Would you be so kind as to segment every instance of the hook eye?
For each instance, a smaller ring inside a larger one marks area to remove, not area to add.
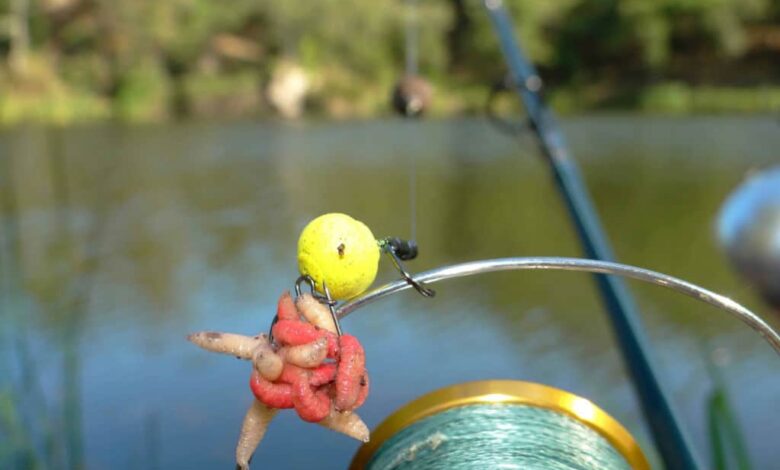
[[[320,302],[330,306],[335,306],[338,302],[333,300],[324,282],[323,283],[323,289],[325,293],[324,295],[316,291],[316,283],[310,275],[302,275],[296,280],[295,287],[296,297],[300,297],[302,293],[301,285],[305,283],[309,286],[309,294]]]
[[[295,281],[295,287],[296,297],[300,297],[302,294],[301,285],[304,283],[308,284],[310,293],[314,296],[316,292],[315,288],[316,284],[312,278],[308,275],[302,275]]]

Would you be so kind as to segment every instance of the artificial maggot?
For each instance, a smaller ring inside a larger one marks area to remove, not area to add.
[[[367,385],[365,366],[365,354],[363,349],[358,340],[352,335],[344,334],[339,338],[340,352],[341,356],[339,362],[335,382],[335,406],[338,411],[350,411],[356,408],[356,404],[362,388]]]
[[[296,321],[300,319],[299,313],[289,291],[285,291],[280,298],[277,305],[277,318],[280,320],[291,320]]]
[[[326,390],[322,387],[314,388],[310,383],[308,371],[293,365],[287,365],[285,368],[291,372],[289,374],[283,373],[290,382],[292,386],[292,400],[296,411],[301,419],[308,422],[319,422],[329,415],[331,406],[331,401]]]
[[[273,349],[266,334],[259,335],[259,340],[251,358],[255,368],[265,379],[273,381],[277,379],[281,373],[284,365],[282,358]]]
[[[270,407],[280,409],[294,408],[292,388],[291,384],[287,383],[277,383],[268,381],[257,372],[253,370],[250,379],[250,387],[257,400]]]
[[[328,350],[328,338],[321,336],[320,338],[309,343],[295,346],[284,347],[279,350],[279,354],[285,362],[301,367],[308,368],[313,368],[318,366],[325,360]]]
[[[210,351],[225,354],[232,355],[242,359],[251,359],[256,347],[260,344],[261,340],[259,336],[252,337],[236,334],[207,331],[192,334],[186,337],[188,340],[201,347]]]
[[[188,335],[188,339],[202,348],[252,361],[253,365],[249,382],[255,400],[245,416],[236,450],[236,460],[239,469],[248,469],[251,456],[264,435],[271,420],[279,409],[294,409],[302,420],[316,423],[364,442],[368,442],[369,434],[367,426],[354,411],[364,402],[369,390],[368,376],[365,370],[365,353],[357,338],[351,335],[338,336],[329,308],[308,294],[300,295],[296,302],[287,291],[280,298],[277,305],[277,321],[272,328],[273,342],[265,333],[253,337],[229,333],[203,332]]]
[[[368,442],[370,435],[368,427],[356,413],[350,412],[340,412],[332,409],[328,417],[317,423],[335,431],[336,431],[363,442]]]
[[[278,411],[278,410],[267,406],[255,399],[246,414],[243,422],[236,450],[236,455],[237,468],[244,470],[249,470],[249,462],[257,446],[264,436],[269,423]]]
[[[279,320],[272,328],[273,335],[276,341],[289,346],[297,346],[311,343],[323,337],[327,338],[327,357],[333,359],[337,357],[338,353],[338,340],[335,334],[302,321],[284,320]]]
[[[296,306],[306,320],[313,325],[333,333],[337,332],[335,324],[329,308],[317,300],[311,294],[305,293],[298,297],[295,303]]]

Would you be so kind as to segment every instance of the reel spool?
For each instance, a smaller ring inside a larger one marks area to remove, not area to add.
[[[649,470],[650,466],[641,449],[630,434],[615,420],[588,400],[562,390],[535,383],[505,380],[492,380],[459,384],[435,391],[413,401],[392,414],[374,431],[372,440],[361,447],[353,459],[350,469],[391,470],[419,469],[438,470],[489,468],[505,468],[607,470],[627,469]]]

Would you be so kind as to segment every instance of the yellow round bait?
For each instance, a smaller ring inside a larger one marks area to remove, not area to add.
[[[344,300],[354,297],[363,292],[372,284],[376,277],[380,255],[380,248],[370,229],[364,224],[344,214],[330,213],[316,218],[307,225],[302,232],[298,244],[298,260],[300,272],[311,277],[315,281],[317,291],[323,292],[323,281],[326,285],[332,297],[337,300]]]

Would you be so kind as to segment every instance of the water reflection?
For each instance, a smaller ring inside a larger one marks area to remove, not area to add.
[[[12,456],[9,463],[23,468],[61,466],[71,468],[83,467],[81,392],[81,373],[79,347],[79,333],[83,324],[83,307],[91,286],[84,248],[73,235],[67,213],[71,204],[67,163],[59,151],[60,134],[55,132],[46,138],[28,134],[13,142],[8,156],[3,159],[3,200],[4,204],[3,263],[6,268],[3,297],[10,300],[3,307],[3,316],[8,326],[3,330],[4,342],[10,347],[3,352],[17,359],[5,365],[11,370],[6,376],[19,379],[3,387],[8,395],[11,415],[5,420],[9,433],[16,436],[14,447],[7,450]],[[52,335],[44,357],[34,346],[33,324],[12,300],[22,297],[56,327],[56,333]],[[59,370],[57,387],[59,403],[56,408],[48,406],[43,379]],[[48,370],[50,364],[60,364],[54,371]],[[52,148],[40,148],[50,143]],[[35,179],[34,185],[25,183]]]
[[[372,123],[308,124],[297,127],[250,123],[58,130],[22,129],[0,135],[2,295],[0,401],[0,468],[26,468],[30,462],[54,468],[229,468],[236,434],[249,399],[245,364],[201,352],[183,340],[184,333],[205,328],[249,332],[265,329],[279,293],[296,278],[295,239],[306,221],[323,212],[344,211],[368,223],[378,236],[410,234],[409,168],[416,166],[417,236],[422,256],[409,267],[416,270],[478,258],[531,255],[578,256],[579,249],[543,166],[535,160],[531,144],[519,148],[480,121],[428,122],[416,125],[393,121]],[[651,444],[588,276],[554,273],[502,273],[439,285],[435,301],[405,294],[370,307],[345,322],[366,344],[374,385],[364,415],[372,426],[400,405],[436,387],[471,379],[512,378],[543,382],[590,398],[627,425],[647,448]],[[621,260],[687,278],[761,309],[747,289],[734,279],[716,248],[711,227],[721,201],[751,167],[771,163],[780,135],[769,118],[684,120],[589,118],[567,122],[567,130]],[[710,385],[700,351],[703,340],[730,350],[734,363],[725,373],[755,465],[767,469],[774,455],[772,438],[780,429],[771,413],[780,395],[779,367],[769,348],[727,316],[660,289],[633,284],[658,357],[660,370],[701,453],[705,455],[704,400]],[[285,416],[275,422],[257,457],[275,466],[344,468],[358,444]],[[379,274],[386,281],[395,275],[387,262]],[[305,449],[291,443],[291,435],[303,440]]]

